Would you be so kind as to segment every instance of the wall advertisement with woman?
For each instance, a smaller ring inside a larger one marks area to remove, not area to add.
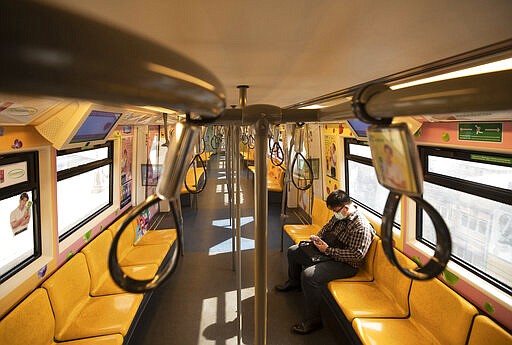
[[[329,194],[334,190],[338,189],[340,184],[339,179],[340,181],[339,158],[340,151],[339,138],[339,128],[338,124],[328,124],[324,126],[324,160],[323,158],[325,169],[325,195]]]

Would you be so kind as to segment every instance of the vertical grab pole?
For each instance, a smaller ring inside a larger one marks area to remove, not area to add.
[[[285,145],[285,141],[283,141],[283,146],[287,148],[287,155],[285,177],[284,182],[284,186],[282,195],[281,216],[281,252],[283,251],[284,241],[284,224],[286,217],[287,199],[290,179],[292,171],[291,170],[291,162],[292,150],[294,146],[296,127],[295,122],[292,126],[292,134],[290,144],[290,146]]]
[[[236,269],[236,253],[235,255],[236,247],[235,245],[236,229],[234,206],[234,184],[233,165],[234,161],[233,154],[233,142],[235,141],[233,137],[233,126],[229,125],[226,129],[226,137],[225,158],[226,156],[225,164],[226,162],[225,169],[227,181],[228,195],[229,208],[230,216],[230,223],[232,232],[231,236],[232,250],[232,270],[235,271]]]
[[[241,252],[241,239],[240,208],[240,173],[241,169],[240,162],[240,147],[239,142],[241,127],[235,124],[234,140],[233,144],[234,148],[233,152],[235,157],[234,165],[236,170],[234,175],[235,181],[235,188],[234,193],[236,208],[236,233],[237,255],[237,297],[238,321],[238,331],[237,344],[240,345],[242,337],[242,304],[241,300],[242,282],[242,275],[241,271],[242,267]],[[239,93],[239,106],[243,113],[247,103],[247,93],[248,85],[238,85]]]
[[[255,125],[256,132],[255,145],[255,197],[254,201],[255,209],[255,332],[254,345],[265,345],[267,332],[267,229],[268,202],[267,181],[267,159],[268,137],[269,122],[264,118],[260,118]]]
[[[242,263],[241,248],[241,235],[240,212],[240,172],[241,168],[240,159],[240,147],[238,139],[233,139],[233,147],[234,187],[235,208],[236,230],[236,238],[237,258],[236,262],[237,296],[238,326],[238,331],[237,344],[240,345],[242,337],[242,303],[241,298],[242,282],[241,267]],[[236,125],[233,128],[233,138],[240,138],[240,127]]]

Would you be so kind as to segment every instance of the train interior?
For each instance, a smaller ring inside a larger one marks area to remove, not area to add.
[[[0,16],[0,31],[5,38],[0,61],[0,215],[0,345],[15,344],[344,344],[512,344],[512,26],[512,4],[508,1],[427,2],[299,1],[144,2],[47,0],[32,2],[6,2]],[[304,300],[301,290],[282,294],[273,287],[288,278],[287,248],[317,232],[333,215],[324,204],[328,194],[338,189],[346,190],[377,233],[364,265],[354,279],[332,281],[322,288],[322,329],[304,336],[293,333],[290,327],[303,318]],[[390,172],[391,161],[399,172]]]

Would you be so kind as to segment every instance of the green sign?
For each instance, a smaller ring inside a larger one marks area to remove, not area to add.
[[[459,123],[458,128],[458,139],[462,141],[472,141],[495,142],[502,142],[502,123]]]
[[[477,154],[471,154],[470,157],[472,160],[476,160],[488,162],[500,163],[510,165],[512,166],[512,158],[500,157],[492,156]]]

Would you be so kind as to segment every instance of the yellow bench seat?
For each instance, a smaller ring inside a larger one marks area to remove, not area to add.
[[[113,334],[104,336],[92,337],[56,343],[54,340],[55,321],[49,298],[46,290],[41,287],[35,290],[7,315],[0,322],[0,344],[19,345],[52,345],[56,344],[71,345],[120,345],[124,342],[121,334]]]
[[[135,245],[148,245],[163,244],[167,244],[172,245],[177,238],[177,233],[176,229],[160,229],[158,230],[150,230],[145,233],[140,240],[135,243]]]
[[[176,229],[160,230],[154,230],[148,231],[142,236],[140,240],[135,243],[136,225],[136,220],[133,220],[127,227],[121,236],[118,243],[118,249],[119,264],[124,267],[137,265],[152,264],[159,266],[167,254],[176,239]],[[111,232],[113,237],[117,232],[121,222],[117,222],[108,228]]]
[[[386,318],[404,318],[409,315],[408,296],[411,285],[411,279],[400,273],[387,259],[380,244],[376,250],[375,259],[377,263],[374,269],[374,280],[368,282],[346,281],[339,280],[329,282],[328,287],[335,300],[341,309],[346,318],[350,323],[355,318],[381,317]],[[414,268],[416,264],[398,251],[394,250],[397,258],[403,267]]]
[[[282,229],[287,233],[294,242],[296,244],[303,240],[309,240],[310,235],[316,235],[330,218],[332,216],[332,212],[328,209],[325,203],[322,199],[314,197],[313,202],[312,214],[311,216],[312,220],[311,224],[285,224]]]
[[[487,345],[491,344],[496,345],[508,345],[512,344],[512,335],[510,334],[488,317],[483,315],[478,315],[474,318],[469,339],[467,345]]]
[[[409,298],[410,306],[410,316],[402,319],[384,318],[354,318],[352,325],[363,344],[376,344],[397,345],[402,344],[427,345],[465,345],[468,337],[471,323],[473,318],[477,313],[476,308],[471,304],[437,279],[424,281],[413,280]]]
[[[89,296],[90,284],[90,278],[85,256],[81,253],[77,253],[41,285],[47,291],[55,317],[55,340],[64,341],[104,335],[113,335],[117,334],[126,335],[144,295],[127,293],[93,297]]]
[[[90,243],[82,249],[82,253],[85,255],[90,274],[91,282],[90,294],[93,296],[98,296],[121,293],[125,293],[113,280],[110,274],[108,266],[108,258],[110,249],[112,242],[112,235],[110,231],[103,231]],[[139,280],[143,280],[152,279],[155,275],[159,266],[156,264],[140,264],[130,266],[122,267],[122,270],[130,277]]]

